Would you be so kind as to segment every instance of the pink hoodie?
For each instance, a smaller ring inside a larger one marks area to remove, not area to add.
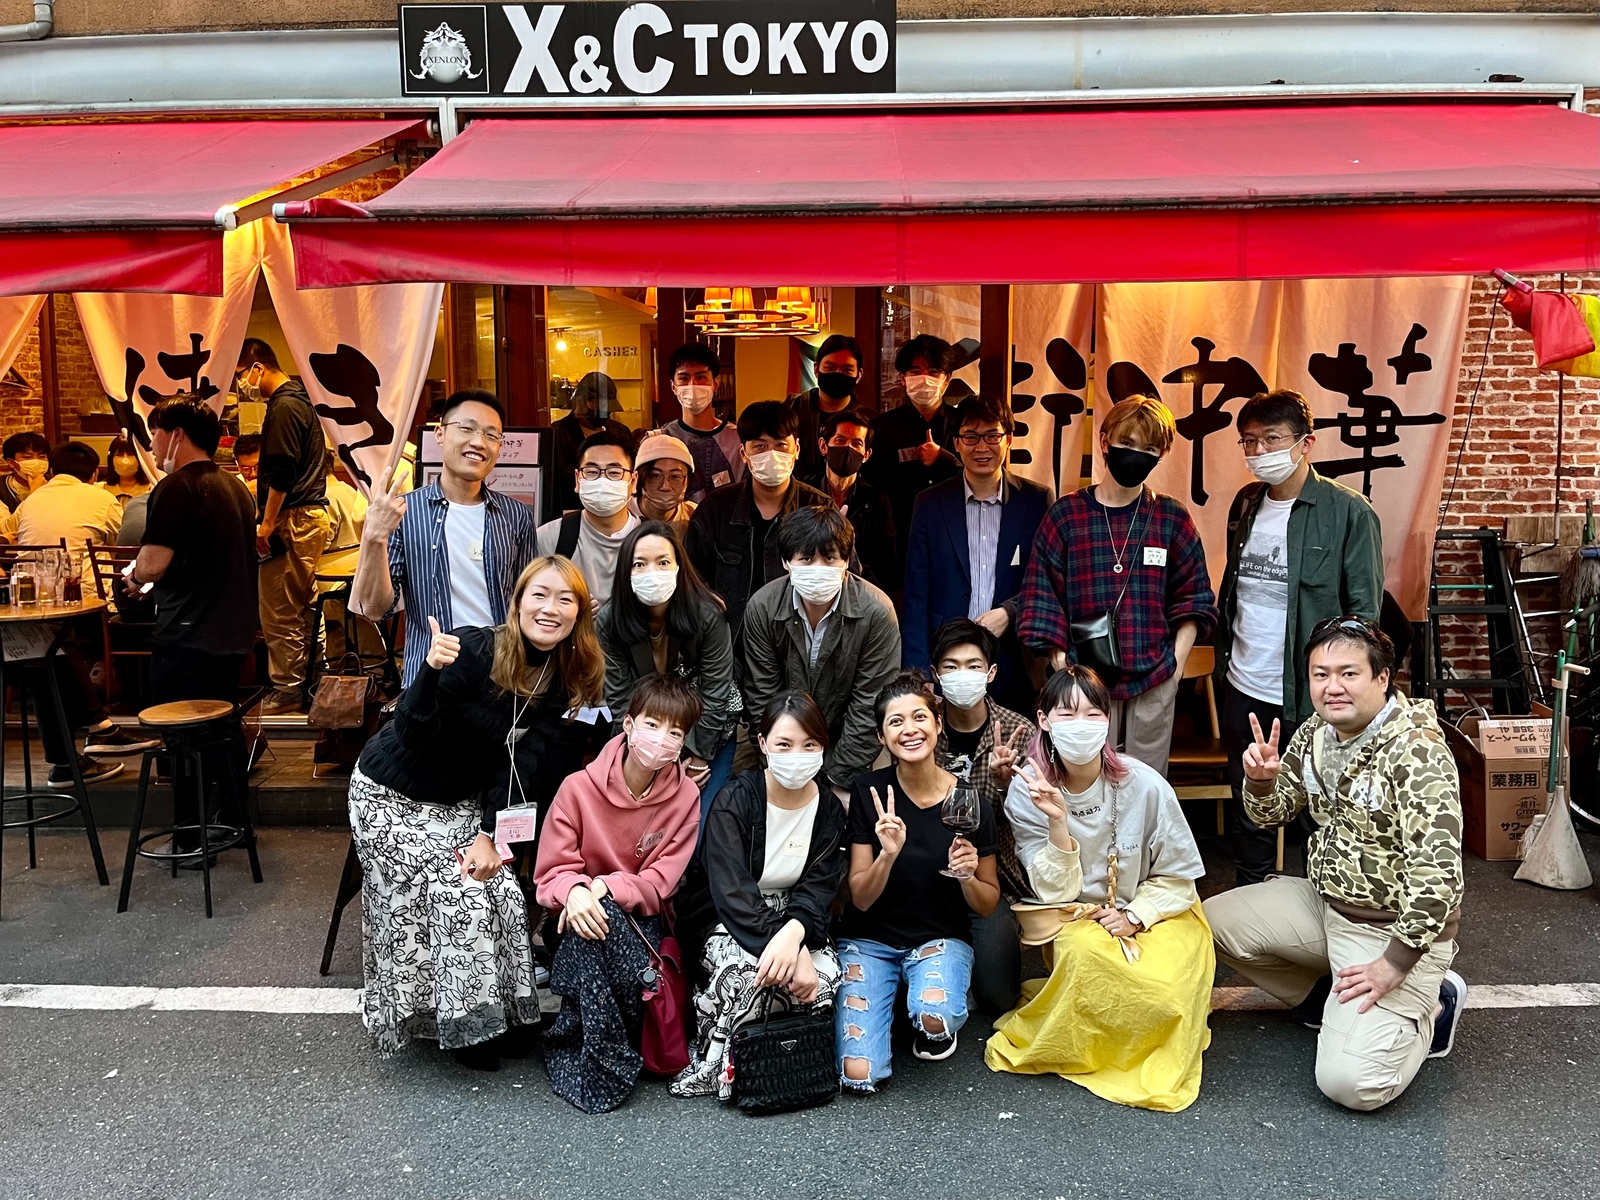
[[[623,778],[624,734],[609,740],[593,763],[566,778],[558,790],[542,829],[535,864],[536,900],[551,911],[564,907],[571,888],[601,879],[622,909],[644,915],[657,915],[678,886],[692,856],[697,840],[700,810],[698,788],[689,781],[678,763],[661,770],[645,800],[635,802]]]

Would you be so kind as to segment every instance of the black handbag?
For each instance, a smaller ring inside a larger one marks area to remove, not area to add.
[[[766,991],[766,1009],[761,1023],[751,1022],[735,1032],[729,1050],[733,1076],[733,1103],[741,1110],[756,1116],[794,1111],[826,1104],[838,1094],[840,1086],[836,1061],[834,1016],[831,1009],[817,1010],[811,1008],[772,1018],[772,988]]]
[[[1069,621],[1069,634],[1077,663],[1093,669],[1107,685],[1116,682],[1122,674],[1122,670],[1116,616],[1128,588],[1126,583],[1111,610],[1096,617]]]

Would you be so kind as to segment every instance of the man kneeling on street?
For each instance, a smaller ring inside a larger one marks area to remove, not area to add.
[[[1317,827],[1307,847],[1307,879],[1281,876],[1214,896],[1204,906],[1216,940],[1218,958],[1295,1010],[1301,1022],[1319,1030],[1315,1080],[1323,1093],[1346,1108],[1367,1112],[1389,1103],[1409,1086],[1425,1058],[1449,1054],[1468,987],[1451,968],[1463,888],[1461,807],[1456,769],[1430,702],[1408,700],[1393,688],[1393,646],[1374,623],[1350,616],[1325,620],[1313,629],[1308,648],[1308,676],[1315,715],[1299,728],[1280,756],[1278,721],[1266,736],[1252,713],[1255,742],[1244,750],[1244,808],[1261,827],[1283,826],[1307,808]]]

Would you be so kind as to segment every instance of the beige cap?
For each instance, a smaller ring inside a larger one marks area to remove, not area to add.
[[[686,444],[678,438],[664,433],[653,433],[646,436],[641,442],[637,451],[635,463],[636,468],[643,468],[647,463],[661,459],[673,459],[686,465],[692,472],[697,465]]]

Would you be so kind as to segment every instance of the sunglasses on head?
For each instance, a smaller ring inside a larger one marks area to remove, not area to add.
[[[1317,623],[1313,628],[1311,636],[1314,639],[1334,629],[1355,635],[1362,640],[1376,644],[1383,635],[1381,629],[1374,623],[1362,618],[1351,616],[1329,617]]]

